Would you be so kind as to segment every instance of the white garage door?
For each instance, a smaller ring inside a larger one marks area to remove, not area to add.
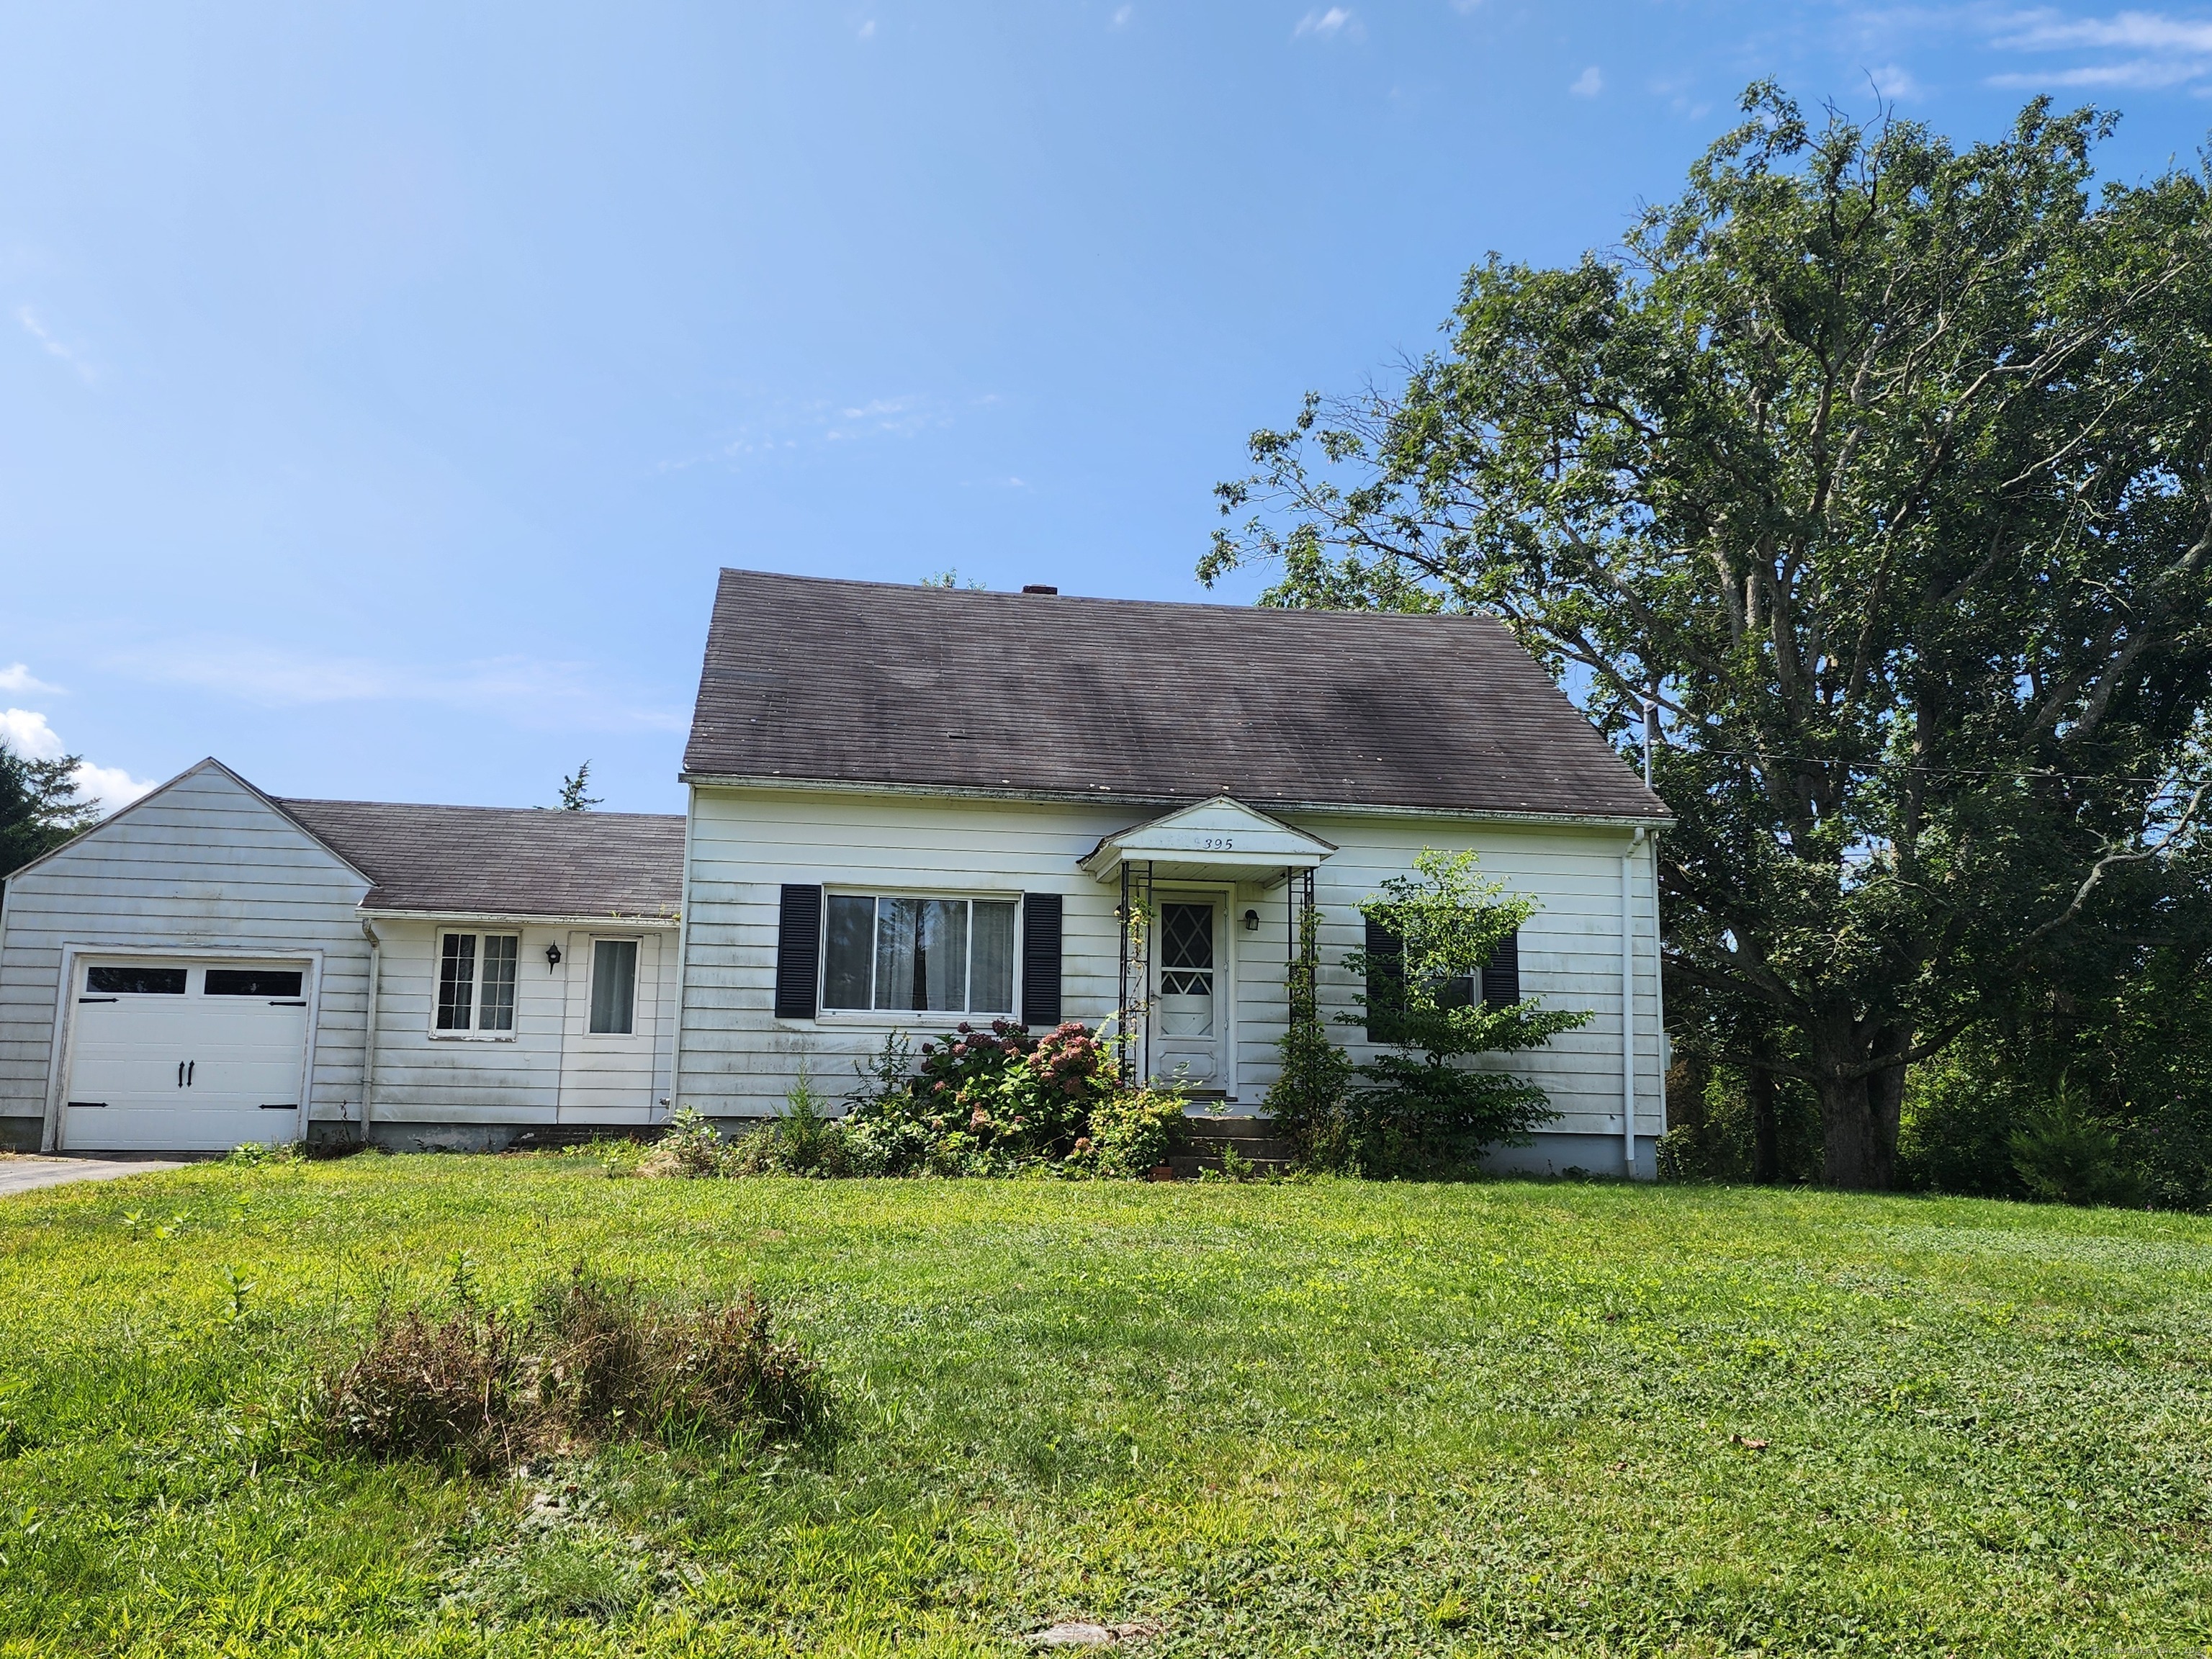
[[[307,1027],[307,963],[112,962],[79,963],[62,1146],[70,1151],[223,1151],[250,1142],[282,1143],[298,1138]]]

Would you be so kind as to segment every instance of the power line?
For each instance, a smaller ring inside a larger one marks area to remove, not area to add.
[[[1935,768],[1915,763],[1881,760],[1850,761],[1832,757],[1816,757],[1756,750],[1685,746],[1671,745],[1685,755],[1725,757],[1770,763],[1782,762],[1865,772],[1888,771],[1914,773],[1930,777],[2016,779],[2024,781],[2034,779],[2061,782],[2162,785],[2185,789],[2212,785],[2212,777],[2095,774],[2069,774],[2033,767],[2021,769]],[[1662,740],[1654,747],[1668,747]]]

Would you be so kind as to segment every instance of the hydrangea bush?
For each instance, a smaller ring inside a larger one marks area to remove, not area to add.
[[[1080,1022],[1066,1022],[1040,1036],[1014,1022],[999,1018],[982,1027],[966,1022],[915,1048],[903,1032],[893,1031],[876,1055],[856,1066],[860,1077],[842,1117],[829,1117],[804,1079],[793,1091],[789,1110],[732,1142],[724,1142],[707,1119],[687,1109],[678,1111],[660,1146],[639,1166],[640,1174],[689,1176],[785,1174],[815,1176],[1011,1176],[1141,1177],[1168,1158],[1187,1134],[1183,1095],[1172,1090],[1126,1088],[1121,1081],[1115,1045]]]

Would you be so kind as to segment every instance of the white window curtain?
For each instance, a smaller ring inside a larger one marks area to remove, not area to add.
[[[588,1030],[596,1035],[633,1035],[638,943],[634,940],[600,939],[594,942]]]
[[[826,898],[821,1006],[830,1010],[1004,1014],[1013,1011],[1016,905],[1015,902],[830,893]]]

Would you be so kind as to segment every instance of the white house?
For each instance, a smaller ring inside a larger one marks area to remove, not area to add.
[[[834,1102],[894,1030],[925,1038],[961,1020],[1080,1021],[1127,1031],[1133,1064],[1233,1113],[1260,1111],[1290,1012],[1287,972],[1305,911],[1318,916],[1318,1013],[1358,1058],[1369,1052],[1342,956],[1366,940],[1358,904],[1426,848],[1463,849],[1540,908],[1485,975],[1484,994],[1590,1012],[1591,1022],[1513,1064],[1548,1091],[1559,1120],[1499,1164],[1650,1175],[1665,1114],[1653,840],[1668,812],[1493,619],[1297,611],[903,586],[723,572],[684,765],[690,811],[680,819],[269,799],[210,761],[10,879],[0,910],[0,1124],[15,1146],[219,1147],[242,1139],[361,1134],[393,1144],[492,1145],[647,1121],[676,1102],[731,1121],[774,1114],[802,1075]]]
[[[1285,974],[1301,907],[1319,908],[1321,1015],[1359,1057],[1364,1033],[1334,1023],[1357,1005],[1340,958],[1364,939],[1358,903],[1426,848],[1476,849],[1486,871],[1540,903],[1518,940],[1517,991],[1595,1018],[1518,1066],[1548,1091],[1560,1121],[1510,1162],[1649,1174],[1664,1113],[1653,836],[1668,813],[1499,623],[1489,617],[1332,613],[951,590],[723,572],[684,773],[691,791],[677,1097],[720,1116],[772,1113],[803,1066],[832,1096],[893,1027],[927,1034],[958,1019],[1130,1021],[1144,1071],[1182,1079],[1242,1113],[1259,1110],[1289,1012]],[[1492,994],[1514,994],[1516,964],[1496,963]]]

